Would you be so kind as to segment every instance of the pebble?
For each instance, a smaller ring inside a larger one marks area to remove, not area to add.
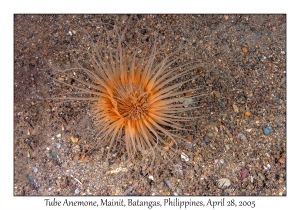
[[[28,179],[29,182],[33,182],[34,178],[33,180],[33,177],[29,176]]]
[[[234,104],[232,105],[234,112],[238,113],[236,112],[239,112],[238,106]]]
[[[284,164],[285,163],[285,159],[281,158],[278,160],[279,163]]]
[[[106,172],[106,174],[113,174],[121,172],[126,172],[129,170],[126,168],[119,167],[117,168]]]
[[[61,147],[60,143],[56,143],[56,148],[58,149],[62,148]]]
[[[188,160],[189,162],[189,157],[184,153],[182,151],[181,156],[181,158],[187,162]]]
[[[237,137],[239,139],[243,141],[246,141],[247,139],[245,135],[241,133],[239,133]]]
[[[267,135],[268,135],[273,131],[271,126],[267,126],[269,127],[264,128],[264,134]]]
[[[231,146],[230,148],[230,145],[226,144],[225,147],[227,151],[230,150]]]
[[[126,155],[125,154],[121,156],[121,161],[124,162],[126,161]]]
[[[214,134],[213,133],[209,133],[206,135],[210,138],[214,136]]]
[[[38,169],[35,167],[33,167],[32,170],[35,174],[36,173],[38,172]]]
[[[243,47],[242,50],[244,53],[247,53],[249,49],[248,47]]]
[[[245,167],[243,167],[240,172],[240,174],[239,179],[242,180],[248,177],[249,175],[249,170]]]
[[[253,119],[256,121],[259,121],[260,118],[257,116],[256,115]]]
[[[247,187],[248,190],[252,190],[254,186],[252,184],[248,184]]]
[[[278,183],[281,183],[285,180],[282,178],[283,177],[279,178]]]
[[[218,91],[214,91],[213,93],[216,98],[220,98],[220,93]]]
[[[200,169],[199,168],[198,164],[196,164],[194,165],[194,169],[196,172]]]
[[[251,115],[251,113],[249,112],[245,112],[245,114],[244,115],[248,117],[252,116]]]
[[[80,191],[77,189],[75,189],[74,193],[75,195],[79,193]]]
[[[192,169],[191,169],[187,171],[186,176],[191,179],[193,179],[195,175],[195,171]]]
[[[264,166],[264,169],[269,170],[271,169],[271,165],[269,164],[266,165],[268,166]]]
[[[208,145],[210,144],[210,140],[209,136],[205,135],[204,138],[205,143]]]
[[[77,143],[79,139],[80,138],[76,138],[72,136],[71,138],[72,142]]]
[[[61,187],[61,184],[59,180],[57,180],[55,181],[58,187]]]
[[[81,160],[84,160],[86,156],[87,155],[83,154],[81,156]]]
[[[174,146],[174,141],[172,139],[169,143],[170,148],[171,147]]]
[[[65,168],[69,165],[67,164],[69,163],[65,162],[63,164],[62,162],[62,167]]]
[[[216,181],[218,188],[223,189],[229,187],[231,185],[231,181],[227,178],[222,178],[220,179],[219,179]]]
[[[224,159],[219,159],[221,160],[215,159],[214,163],[215,162],[216,165],[219,161],[221,164],[224,164]]]
[[[164,150],[168,151],[169,150],[169,146],[167,146],[163,147]]]
[[[250,91],[247,95],[248,98],[251,98],[253,96],[253,92]]]
[[[54,152],[51,152],[50,154],[52,158],[56,158],[57,156],[58,155]]]
[[[171,184],[169,180],[165,179],[164,181],[165,183],[168,187],[169,188],[171,188]]]
[[[187,141],[192,141],[192,136],[191,135],[186,137]]]
[[[185,99],[182,104],[185,108],[186,107],[194,102],[194,100],[190,98],[186,99]]]
[[[265,176],[261,173],[259,171],[258,175],[261,180],[265,180]]]
[[[61,188],[64,189],[68,186],[64,183],[62,185],[61,183]]]
[[[75,155],[73,158],[74,161],[77,161],[79,159],[79,155]]]
[[[192,94],[192,92],[187,92],[185,95],[185,96],[190,97]]]

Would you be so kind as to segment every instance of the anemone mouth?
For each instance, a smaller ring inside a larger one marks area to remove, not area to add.
[[[117,112],[124,118],[127,120],[125,121],[131,120],[129,121],[134,121],[142,119],[148,115],[149,110],[150,106],[149,102],[150,98],[149,99],[149,94],[141,85],[137,84],[134,84],[129,83],[118,86],[113,93],[114,107]]]

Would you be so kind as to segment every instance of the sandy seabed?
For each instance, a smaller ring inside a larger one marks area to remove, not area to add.
[[[215,195],[272,195],[277,196],[286,195],[286,15],[222,15],[34,15],[14,15],[14,194],[18,196],[27,195]],[[188,140],[180,144],[172,162],[162,162],[162,167],[158,165],[152,170],[145,165],[134,165],[123,160],[122,156],[117,155],[108,163],[104,161],[103,150],[97,149],[90,155],[85,155],[84,151],[88,148],[93,134],[93,125],[89,123],[89,103],[83,102],[54,103],[46,98],[65,91],[51,80],[49,62],[64,69],[71,63],[69,52],[74,46],[83,46],[82,37],[77,31],[83,28],[96,40],[101,42],[102,34],[98,34],[102,23],[107,23],[112,27],[122,27],[131,18],[128,38],[139,42],[147,42],[147,37],[156,34],[175,48],[183,43],[187,59],[202,62],[204,66],[196,71],[199,76],[196,84],[203,87],[203,91],[209,94],[199,100],[200,108],[189,114],[202,116],[188,123],[193,132],[185,131],[178,134]],[[216,181],[226,177],[230,182],[227,187],[222,188]],[[272,132],[266,136],[264,129],[268,126],[272,127]],[[183,152],[188,158],[181,158]]]

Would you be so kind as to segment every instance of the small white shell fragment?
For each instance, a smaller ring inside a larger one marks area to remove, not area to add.
[[[184,153],[182,151],[181,156],[181,157],[184,161],[188,162],[186,161],[189,161],[189,157]]]
[[[57,138],[60,138],[61,136],[60,132],[59,134],[56,135]]]
[[[75,195],[79,193],[80,191],[77,189],[75,189],[74,193]]]
[[[220,178],[222,179],[219,179],[216,181],[218,188],[223,189],[229,187],[231,185],[231,181],[229,179],[225,178]]]
[[[269,164],[266,165],[268,166],[263,166],[265,170],[270,170],[271,169],[271,165]]]
[[[72,36],[74,34],[75,35],[77,31],[73,30],[68,29],[70,30],[68,30],[68,35]]]
[[[150,174],[148,178],[151,180],[154,180],[154,177],[151,175]]]
[[[106,174],[113,174],[121,172],[126,172],[129,170],[126,168],[119,167],[119,168],[114,169],[110,171],[106,172]]]

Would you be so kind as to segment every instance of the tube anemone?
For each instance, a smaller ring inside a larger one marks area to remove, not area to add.
[[[121,142],[125,147],[129,158],[133,159],[137,154],[141,154],[145,157],[153,156],[154,158],[158,151],[162,151],[164,146],[168,146],[165,136],[172,140],[176,143],[181,137],[176,135],[174,131],[182,129],[179,121],[187,121],[193,119],[192,117],[181,117],[182,113],[198,107],[184,107],[177,101],[184,99],[184,94],[190,92],[194,93],[197,89],[183,91],[179,88],[196,78],[187,79],[193,69],[199,68],[200,64],[188,63],[178,65],[177,62],[181,57],[180,50],[170,53],[166,55],[162,53],[163,46],[157,49],[156,39],[154,39],[151,49],[145,53],[141,53],[139,47],[133,50],[129,50],[124,40],[125,29],[122,33],[115,31],[117,41],[115,45],[111,43],[107,37],[107,46],[98,47],[91,41],[91,51],[82,52],[85,56],[84,65],[79,59],[75,59],[76,67],[58,71],[67,75],[68,71],[80,72],[83,77],[73,76],[72,80],[76,81],[76,85],[54,79],[59,82],[76,90],[62,98],[58,97],[55,99],[84,100],[92,101],[92,113],[95,125],[99,131],[99,135],[97,140],[101,145],[109,148],[108,157],[110,152],[115,146],[117,141]],[[199,94],[194,94],[188,98],[194,98],[199,96]]]

